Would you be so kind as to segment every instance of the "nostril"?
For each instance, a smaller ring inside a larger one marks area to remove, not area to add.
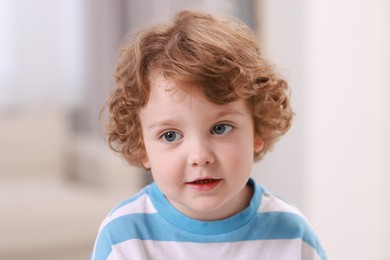
[[[214,154],[211,150],[207,149],[201,149],[200,151],[194,150],[191,151],[188,155],[188,165],[190,165],[192,167],[200,166],[204,166],[209,165],[213,163],[215,159],[215,155]]]
[[[199,160],[197,161],[193,161],[191,164],[192,167],[202,166],[206,166],[211,164],[212,162],[212,160]]]

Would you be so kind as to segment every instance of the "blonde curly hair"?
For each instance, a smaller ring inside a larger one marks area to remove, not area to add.
[[[291,124],[293,114],[290,105],[290,91],[286,81],[278,77],[273,67],[262,56],[254,34],[247,26],[238,20],[233,18],[223,19],[204,12],[184,10],[176,14],[171,22],[148,27],[140,32],[131,41],[125,41],[119,53],[119,58],[114,75],[116,87],[108,101],[109,115],[107,130],[108,143],[113,150],[121,153],[130,164],[142,167],[141,161],[146,155],[140,122],[138,115],[139,109],[147,105],[150,89],[150,75],[156,71],[175,82],[190,83],[201,88],[208,99],[217,104],[224,104],[242,98],[246,100],[253,114],[254,132],[263,139],[264,145],[262,151],[254,153],[254,159],[259,160],[271,149],[276,140],[288,130]]]

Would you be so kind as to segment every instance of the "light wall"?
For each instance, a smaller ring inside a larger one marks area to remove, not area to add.
[[[296,1],[292,3],[280,0],[260,1],[261,7],[260,33],[265,52],[287,76],[293,89],[293,104],[296,112],[295,125],[267,158],[255,168],[255,176],[277,191],[292,198],[304,211],[317,232],[330,259],[390,259],[390,249],[388,245],[390,238],[390,191],[387,187],[390,182],[390,111],[388,104],[390,93],[390,2],[385,0],[363,1],[344,0],[340,1]]]

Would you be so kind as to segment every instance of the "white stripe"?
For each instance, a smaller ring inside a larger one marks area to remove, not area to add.
[[[138,214],[142,213],[149,214],[156,213],[157,211],[152,203],[150,198],[147,193],[145,193],[139,197],[135,200],[124,205],[114,211],[108,219],[110,221],[119,217],[130,214]]]
[[[128,203],[122,206],[117,209],[102,222],[101,227],[102,228],[103,227],[110,222],[120,217],[131,214],[141,214],[143,213],[148,214],[157,213],[157,210],[156,210],[147,193],[145,193],[139,197],[135,200]]]
[[[302,259],[305,260],[307,259],[312,260],[321,260],[321,257],[319,256],[317,252],[313,247],[308,244],[304,242],[302,242],[302,246],[301,251]]]
[[[110,215],[106,217],[100,225],[98,232],[98,236],[96,237],[100,237],[101,230],[109,223],[114,220],[120,217],[131,214],[143,213],[150,214],[155,213],[157,212],[147,193],[145,193],[133,201],[130,202],[122,206],[117,209]],[[94,250],[92,258],[93,260],[95,257],[95,250]],[[94,248],[96,249],[96,247],[97,239],[96,239]]]
[[[300,239],[292,240],[268,240],[244,241],[232,243],[194,243],[188,242],[154,241],[129,240],[113,246],[113,250],[108,258],[109,260],[118,259],[170,259],[202,259],[231,259],[238,260],[242,259],[249,260],[253,259],[272,260],[313,260],[320,259],[315,250]]]
[[[274,195],[265,191],[264,191],[262,196],[261,203],[261,204],[258,210],[259,213],[272,212],[284,212],[293,213],[303,217],[302,213],[295,207]]]

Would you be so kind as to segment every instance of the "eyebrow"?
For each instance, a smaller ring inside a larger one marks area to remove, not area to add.
[[[164,120],[153,123],[147,127],[148,130],[159,127],[170,126],[174,124],[175,122],[175,120],[171,119],[166,119],[168,120]]]
[[[176,122],[176,120],[172,119],[166,119],[168,120],[163,120],[153,123],[147,127],[148,130],[159,127],[165,127],[174,125]],[[218,119],[227,116],[238,116],[242,117],[244,116],[240,111],[236,110],[229,110],[225,111],[218,112],[215,118]]]
[[[220,118],[226,116],[231,116],[229,115],[236,116],[245,116],[238,110],[229,110],[225,111],[221,111],[221,112],[217,114],[216,118]]]

